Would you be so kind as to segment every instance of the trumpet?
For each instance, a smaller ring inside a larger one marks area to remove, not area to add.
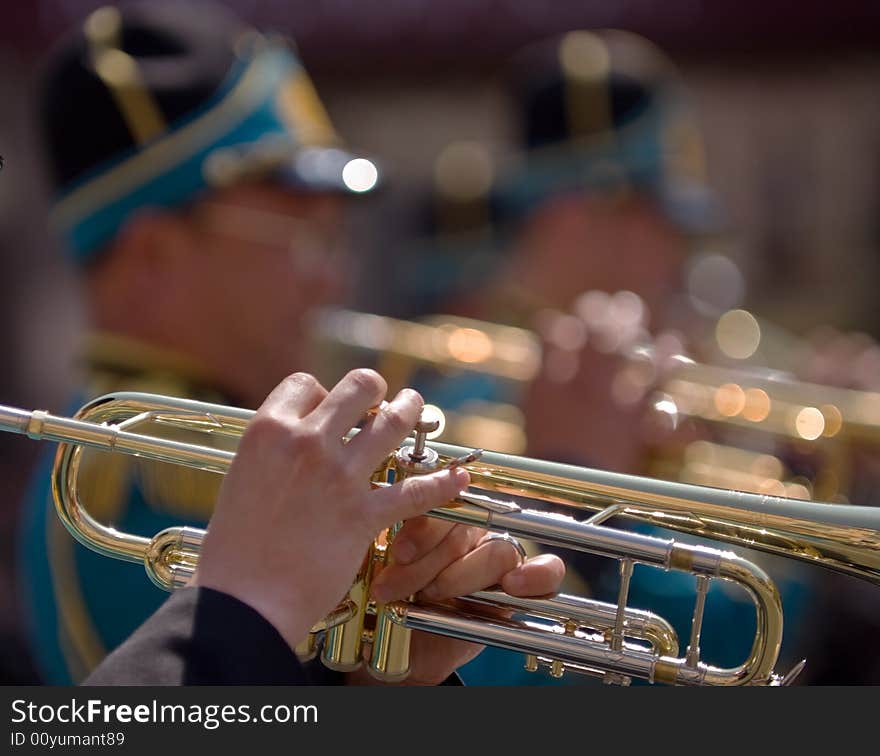
[[[685,418],[746,437],[730,443],[703,444],[688,450],[687,459],[665,459],[666,450],[656,450],[650,474],[673,477],[679,475],[692,482],[802,498],[839,500],[847,493],[851,450],[880,442],[880,393],[838,388],[795,380],[790,374],[757,366],[724,366],[695,361],[681,352],[665,359],[665,365],[659,365],[652,341],[637,339],[616,349],[611,345],[603,345],[623,358],[620,376],[636,393],[649,392],[651,409],[675,425]],[[527,421],[517,405],[523,388],[538,375],[547,356],[540,336],[527,329],[440,313],[412,321],[342,309],[320,310],[314,316],[312,332],[330,363],[353,351],[357,356],[378,355],[375,367],[395,389],[408,384],[419,367],[428,366],[448,376],[468,371],[491,377],[500,387],[500,401],[466,401],[461,408],[443,407],[446,423],[445,437],[458,442],[472,442],[510,453],[522,453],[527,445]],[[590,317],[601,322],[604,310],[620,310],[622,322],[635,322],[640,312],[638,298],[625,292],[600,297],[599,308],[590,304],[592,291],[581,297],[581,315],[556,313],[559,328],[548,330],[550,348],[555,348],[553,330],[563,332],[555,340],[581,342],[577,331],[590,332]],[[767,439],[806,450],[810,455],[825,456],[818,478],[785,480],[783,461],[766,453]],[[760,324],[760,333],[774,333],[773,346],[784,345],[789,353],[808,348],[769,323]],[[749,434],[762,434],[761,452],[750,450]],[[331,375],[345,372],[336,364]]]
[[[620,580],[617,605],[565,594],[543,599],[515,599],[497,591],[482,591],[449,605],[402,601],[378,605],[368,599],[372,569],[386,557],[387,544],[377,536],[345,601],[317,623],[296,651],[305,659],[320,653],[322,662],[333,669],[353,669],[362,663],[365,643],[372,647],[367,669],[381,680],[399,680],[408,673],[409,633],[419,630],[525,653],[527,670],[547,667],[556,676],[567,670],[600,676],[606,683],[627,684],[633,679],[679,685],[787,685],[800,670],[802,663],[785,675],[773,672],[782,641],[783,619],[779,595],[770,577],[759,567],[730,551],[630,532],[603,524],[611,517],[655,525],[820,565],[876,583],[880,582],[880,511],[852,506],[823,504],[700,487],[428,442],[434,423],[422,421],[372,478],[374,486],[391,485],[391,479],[428,472],[450,464],[463,464],[471,475],[471,486],[447,505],[431,510],[430,516],[525,538],[548,545],[602,555],[620,561]],[[119,393],[92,400],[72,418],[0,406],[0,430],[59,443],[51,480],[58,516],[79,542],[107,557],[143,563],[151,580],[168,591],[186,585],[196,570],[204,531],[193,527],[170,527],[151,537],[119,531],[96,520],[80,500],[76,482],[83,448],[90,447],[225,474],[236,452],[136,431],[153,425],[233,438],[240,437],[254,413],[249,410],[151,394]],[[756,611],[756,633],[747,658],[737,667],[720,668],[700,660],[700,637],[707,593],[712,579],[736,583],[750,596]],[[696,575],[697,591],[688,648],[679,656],[676,632],[660,615],[627,606],[630,576],[636,563]]]
[[[539,337],[526,329],[453,315],[437,314],[413,321],[341,309],[322,309],[312,315],[312,331],[314,338],[327,348],[330,344],[377,354],[388,360],[400,360],[407,378],[413,364],[425,364],[448,370],[474,370],[514,382],[525,382],[534,378],[540,368],[541,352]],[[383,377],[389,371],[382,370]]]
[[[738,369],[683,361],[678,364],[659,391],[675,401],[675,411],[710,422],[757,430],[797,441],[811,442],[826,439],[838,439],[857,444],[874,444],[880,441],[880,393],[815,384],[794,380],[790,376],[769,371]]]
[[[719,485],[718,463],[727,468],[740,468],[739,474],[753,479],[754,490],[761,492],[785,491],[789,497],[845,500],[853,476],[852,455],[856,450],[875,448],[880,440],[880,393],[809,383],[793,379],[789,374],[773,371],[708,365],[681,359],[657,388],[651,403],[654,410],[670,417],[673,425],[688,417],[707,427],[714,427],[723,434],[724,444],[696,442],[685,451],[685,464],[675,463],[687,478],[710,485]],[[777,447],[795,451],[811,460],[816,472],[811,476],[784,481],[784,463],[768,452]],[[762,452],[749,452],[745,449],[758,433],[765,437]]]
[[[433,314],[413,321],[344,309],[319,309],[312,314],[310,331],[316,354],[316,374],[328,382],[366,360],[387,380],[390,393],[411,384],[419,369],[428,368],[445,378],[471,373],[487,377],[493,381],[497,395],[489,400],[468,400],[459,407],[442,406],[446,439],[471,442],[509,453],[522,453],[526,446],[523,415],[518,406],[522,390],[538,373],[541,367],[542,349],[539,337],[527,329],[448,314]]]

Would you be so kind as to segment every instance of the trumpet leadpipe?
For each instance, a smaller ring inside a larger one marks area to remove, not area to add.
[[[880,508],[814,502],[700,486],[599,470],[486,451],[478,461],[467,465],[473,487],[507,496],[524,497],[569,510],[599,513],[615,506],[614,517],[655,525],[671,530],[786,557],[856,576],[880,585]],[[467,448],[433,442],[432,446],[445,461],[459,457]]]
[[[538,498],[542,503],[597,513],[617,503],[619,517],[658,525],[667,529],[789,557],[855,575],[875,583],[880,582],[880,512],[873,508],[803,501],[699,486],[572,466],[485,451],[480,460],[466,464],[474,487],[505,496]],[[70,468],[79,445],[124,452],[147,458],[224,473],[234,458],[234,452],[135,433],[133,429],[146,420],[171,422],[198,415],[203,418],[201,430],[243,431],[253,412],[214,404],[143,394],[122,393],[97,399],[84,407],[76,420],[29,412],[7,407],[0,408],[0,428],[60,442],[56,468]],[[80,509],[74,490],[59,481],[59,513],[66,525],[81,518],[70,513]],[[431,442],[445,463],[468,454],[471,449]],[[92,534],[100,539],[100,525],[88,517],[86,534],[71,532],[88,546]],[[480,508],[460,509],[458,516],[471,515],[477,523],[486,521],[488,512]]]

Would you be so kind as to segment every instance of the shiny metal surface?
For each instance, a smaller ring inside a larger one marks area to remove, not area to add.
[[[600,606],[561,596],[544,600],[499,602],[483,593],[469,598],[471,608],[484,604],[484,613],[403,602],[378,608],[367,603],[370,558],[366,560],[360,591],[312,630],[326,633],[332,647],[333,629],[355,620],[359,626],[350,637],[377,641],[361,621],[380,613],[401,629],[422,629],[526,652],[530,668],[548,664],[553,675],[566,669],[594,671],[617,683],[633,677],[674,684],[779,684],[782,678],[773,672],[782,637],[782,612],[775,586],[762,569],[731,552],[630,532],[601,524],[611,516],[656,524],[670,529],[792,557],[880,582],[880,512],[872,509],[806,502],[692,486],[488,452],[466,464],[474,487],[490,494],[465,492],[450,505],[432,510],[431,515],[557,546],[598,554],[622,561],[621,604]],[[203,433],[239,436],[253,412],[159,396],[125,393],[100,398],[85,406],[74,420],[0,407],[2,429],[60,442],[52,484],[61,520],[78,540],[102,554],[130,561],[143,561],[152,579],[169,590],[186,583],[196,566],[203,530],[173,527],[151,538],[117,531],[93,519],[77,496],[78,460],[83,444],[219,472],[226,471],[235,453],[133,432],[145,423],[171,423]],[[696,650],[703,603],[698,595],[689,654],[677,659],[677,641],[662,619],[625,605],[627,579],[633,562],[686,573],[736,583],[750,596],[756,611],[756,634],[749,656],[737,667],[721,669],[700,661]],[[472,450],[431,442],[440,465],[468,456]],[[550,617],[554,627],[536,637],[535,621]],[[498,614],[529,613],[533,620],[515,620]],[[392,661],[398,672],[406,667],[402,655]],[[401,452],[388,458],[389,470],[401,459]],[[345,664],[358,664],[350,652]],[[557,505],[562,511],[548,511],[547,505]],[[580,514],[599,513],[581,520]]]

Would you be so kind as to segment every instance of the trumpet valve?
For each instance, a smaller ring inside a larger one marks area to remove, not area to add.
[[[560,660],[551,660],[550,665],[549,672],[552,677],[557,679],[563,677],[565,670],[565,664]],[[571,619],[568,619],[563,626],[563,634],[570,637],[574,637],[575,633],[578,628],[578,623]]]
[[[324,666],[337,671],[348,672],[361,668],[362,660],[366,617],[370,603],[369,596],[369,587],[371,582],[376,544],[374,543],[365,557],[357,576],[343,605],[352,609],[350,618],[335,622],[326,630],[321,657]],[[340,614],[338,619],[342,619],[346,615]]]
[[[405,474],[423,474],[434,471],[438,465],[439,457],[436,451],[425,446],[429,436],[439,430],[441,426],[441,420],[430,413],[423,411],[422,415],[416,424],[414,430],[415,437],[412,447],[403,447],[396,453],[396,460],[399,471]]]
[[[628,686],[632,683],[632,678],[628,676],[613,672],[608,672],[603,675],[603,684],[610,685]]]
[[[409,456],[412,461],[417,462],[422,462],[426,456],[426,450],[425,445],[429,434],[440,429],[440,423],[439,419],[423,416],[418,422],[415,427],[415,440]]]
[[[424,446],[420,454],[414,454],[415,447],[401,447],[396,454],[396,466],[398,475],[412,475],[427,474],[435,471],[439,466],[439,454],[434,450]]]
[[[539,668],[539,664],[537,655],[527,654],[525,660],[524,669],[529,672],[537,672]]]

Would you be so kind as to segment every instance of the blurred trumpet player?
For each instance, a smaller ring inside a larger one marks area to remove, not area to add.
[[[880,612],[872,586],[831,571],[821,571],[811,577],[811,626],[803,641],[803,653],[811,661],[804,670],[803,682],[808,685],[880,685],[880,655],[876,651],[876,639],[880,630]],[[862,392],[863,414],[845,418],[845,422],[864,422],[867,429],[876,423],[876,415],[870,410],[880,390],[880,345],[864,332],[843,332],[829,326],[822,326],[808,333],[806,355],[798,377],[812,383]],[[849,502],[866,506],[878,506],[880,463],[870,430],[866,440],[846,443],[837,456],[846,469],[844,494]]]
[[[436,303],[436,293],[425,294],[431,307],[485,320],[524,327],[545,336],[544,376],[563,386],[577,366],[561,352],[573,355],[592,334],[590,375],[579,375],[580,402],[593,400],[588,414],[596,424],[605,412],[612,428],[620,422],[622,403],[609,402],[611,373],[601,362],[619,364],[618,354],[652,333],[682,329],[694,323],[682,287],[683,269],[693,249],[719,230],[718,214],[705,179],[701,135],[678,73],[667,57],[648,40],[622,30],[572,31],[528,46],[513,57],[504,74],[518,139],[514,154],[476,176],[477,147],[467,144],[453,145],[439,157],[433,214],[439,253],[425,256],[432,276],[438,266],[433,257],[446,254],[450,267],[473,271],[473,258],[486,259],[487,237],[494,237],[493,267],[483,261],[477,282],[451,281],[445,303]],[[639,466],[637,452],[607,438],[593,444],[582,438],[578,450],[553,447],[559,423],[578,422],[578,413],[556,414],[562,402],[527,411],[529,453],[537,456],[586,455],[595,466],[629,471]],[[681,335],[671,343],[660,340],[660,351],[681,351]],[[483,187],[482,193],[462,184],[467,175]],[[527,401],[539,402],[537,392]]]
[[[343,231],[347,196],[368,193],[378,181],[375,164],[346,152],[291,44],[248,28],[224,8],[203,3],[146,3],[98,9],[63,39],[46,64],[40,100],[41,118],[56,197],[52,220],[81,279],[92,330],[81,348],[82,388],[70,405],[74,410],[87,399],[114,390],[139,390],[255,408],[286,373],[304,367],[304,315],[313,307],[339,301],[347,272]],[[54,515],[49,489],[49,458],[36,472],[24,518],[20,571],[34,653],[45,680],[54,684],[80,680],[164,599],[137,567],[123,563],[109,570],[104,560],[73,542]],[[206,522],[220,486],[216,476],[90,452],[83,461],[84,494],[102,520],[141,534],[174,524]]]
[[[649,447],[658,437],[675,440],[669,429],[646,423],[651,386],[661,376],[667,359],[682,353],[700,321],[684,293],[684,272],[695,251],[723,234],[722,221],[706,178],[700,130],[681,77],[665,54],[643,37],[621,30],[577,30],[532,44],[515,56],[507,70],[507,81],[520,138],[518,155],[502,164],[483,195],[447,196],[446,218],[492,219],[498,244],[495,276],[455,292],[443,307],[472,317],[521,326],[537,332],[543,339],[541,370],[518,399],[524,416],[527,455],[626,473],[646,474]],[[664,583],[636,570],[631,597],[645,606],[676,604],[672,612],[686,633],[692,606],[692,580]],[[706,619],[721,638],[751,611],[741,596],[712,595]],[[618,576],[607,573],[607,562],[572,553],[570,563],[602,599],[613,600]],[[463,671],[466,682],[493,678],[503,669],[515,669],[501,652],[491,651]],[[735,639],[713,650],[720,658],[736,658],[742,650]],[[632,361],[632,351],[650,339],[651,349],[644,360]],[[517,683],[529,681],[526,675],[510,672]],[[464,394],[473,384],[460,382]]]

